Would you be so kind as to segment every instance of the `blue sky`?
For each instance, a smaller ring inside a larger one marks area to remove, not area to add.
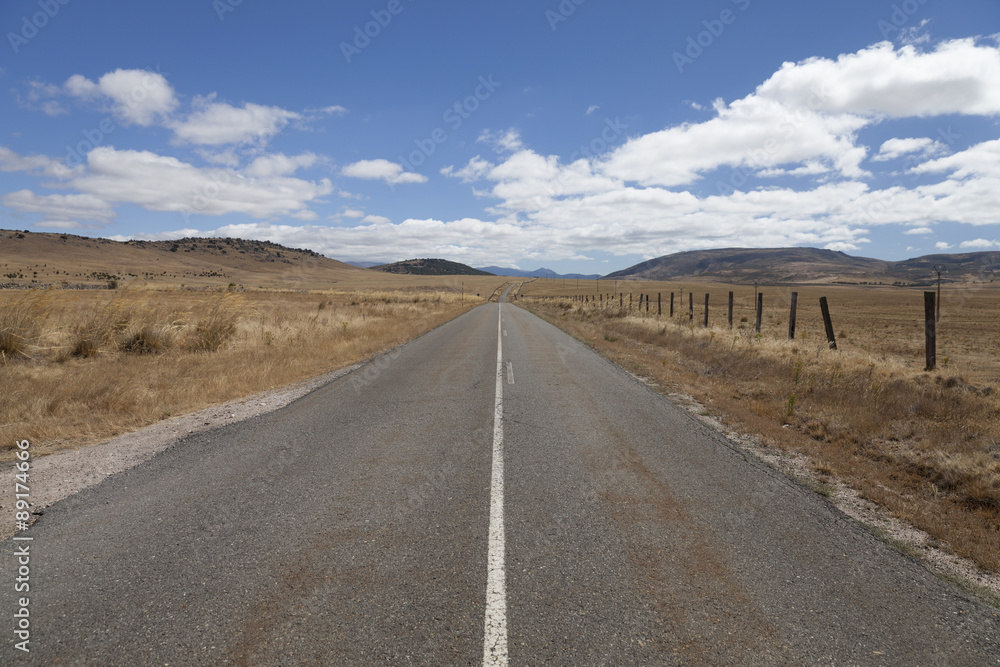
[[[75,0],[7,0],[0,9],[0,227],[124,238],[240,236],[311,248],[338,259],[384,261],[431,256],[484,265],[605,273],[669,252],[716,247],[815,246],[886,259],[1000,248],[1000,4],[993,0],[938,0],[810,2],[743,0],[614,3],[594,0],[489,3],[382,0],[359,2],[216,0],[118,3]]]

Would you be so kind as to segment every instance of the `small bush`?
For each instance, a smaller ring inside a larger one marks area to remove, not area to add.
[[[42,325],[49,314],[49,292],[33,290],[28,292],[0,311],[0,358],[3,362],[16,358],[27,358],[32,345],[40,335]]]
[[[241,304],[239,297],[231,294],[225,294],[215,302],[206,315],[201,318],[194,330],[190,346],[192,350],[212,352],[217,351],[231,339],[240,320]]]
[[[135,354],[154,354],[166,351],[172,345],[172,328],[163,326],[147,324],[135,328],[127,332],[122,339],[119,345],[123,351]]]
[[[116,337],[126,330],[129,324],[129,318],[124,309],[121,297],[112,300],[96,310],[87,320],[74,328],[70,342],[70,354],[77,357],[88,358],[96,356],[102,348],[114,342]]]

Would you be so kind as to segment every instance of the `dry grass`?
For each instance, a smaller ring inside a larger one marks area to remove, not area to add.
[[[752,317],[732,330],[727,326],[703,327],[689,322],[686,308],[673,319],[655,317],[655,291],[651,317],[622,314],[616,309],[562,299],[526,299],[521,302],[635,373],[655,379],[661,386],[690,393],[724,421],[782,447],[809,455],[815,468],[836,475],[862,493],[988,569],[1000,572],[1000,397],[988,383],[977,386],[948,371],[925,373],[908,358],[886,353],[882,348],[900,344],[886,333],[856,346],[849,342],[838,351],[829,350],[820,327],[802,339],[788,341],[785,330],[772,321],[759,336],[752,330]],[[884,324],[870,314],[869,331],[885,332]]]
[[[484,301],[467,295],[463,307],[460,294],[450,291],[254,292],[243,293],[136,290],[0,292],[0,327],[16,344],[0,365],[0,458],[10,458],[10,448],[15,439],[30,439],[38,455],[90,444],[162,419],[312,377],[354,363],[409,340]]]

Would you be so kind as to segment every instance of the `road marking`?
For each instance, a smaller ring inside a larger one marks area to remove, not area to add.
[[[503,368],[502,349],[502,305],[498,303],[498,329],[492,462],[486,603],[483,665],[505,667],[508,663],[505,576],[505,538],[503,512],[504,490],[502,407]]]
[[[509,359],[506,363],[508,374],[508,380],[509,384],[513,385],[515,384],[514,380],[512,363]]]

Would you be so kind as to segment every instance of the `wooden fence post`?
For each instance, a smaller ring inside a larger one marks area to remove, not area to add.
[[[790,313],[788,335],[790,340],[794,340],[795,335],[797,308],[797,302],[798,292],[792,292],[791,296]]]
[[[675,293],[671,291],[670,296],[669,316],[673,319],[674,313],[674,301]]]
[[[689,322],[693,322],[693,290],[689,294]]]
[[[925,371],[933,371],[936,367],[936,324],[935,293],[932,291],[924,291],[925,317],[925,341],[926,363]]]
[[[705,296],[704,322],[704,326],[708,328],[709,322],[709,293],[706,293]]]
[[[649,296],[648,292],[645,297],[646,307],[646,311],[648,314],[650,307]]]
[[[659,318],[662,314],[662,293],[658,291],[658,304],[657,317]]]
[[[756,333],[760,333],[761,329],[762,320],[763,302],[763,293],[758,291],[757,295],[756,312],[755,329]]]
[[[830,349],[836,350],[837,346],[832,322],[826,297],[820,297],[820,304],[826,332]]]
[[[734,291],[729,291],[728,300],[728,324],[730,329],[732,329],[733,325],[734,296]]]

